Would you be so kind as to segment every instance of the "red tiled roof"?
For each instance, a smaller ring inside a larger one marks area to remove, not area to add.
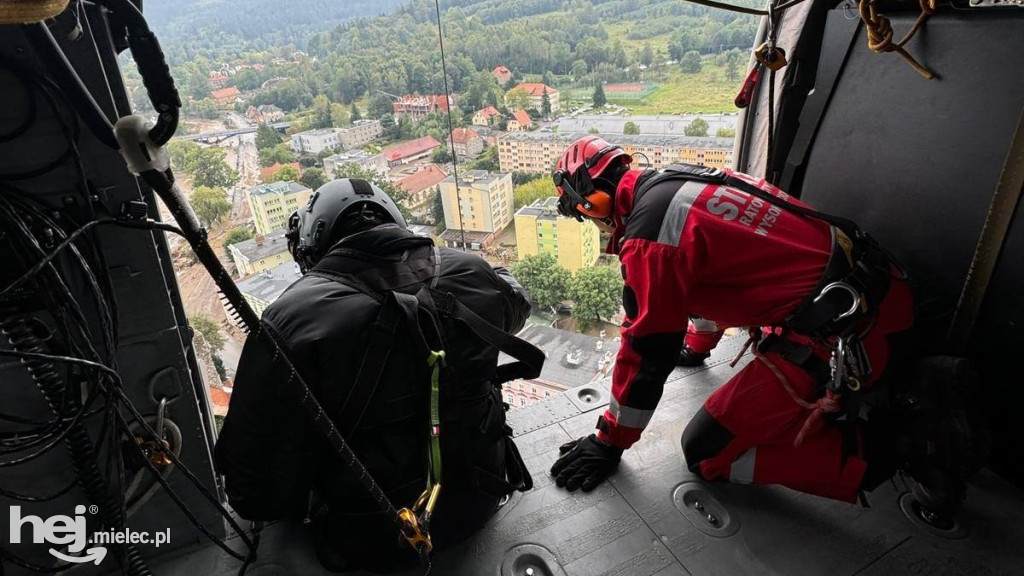
[[[481,114],[487,119],[491,118],[491,117],[499,114],[499,112],[494,106],[489,106],[477,112]]]
[[[278,172],[284,165],[278,162],[273,165],[268,167],[260,167],[260,174],[261,180],[265,182],[269,178]],[[293,162],[286,165],[293,167],[301,173],[302,172],[300,164],[297,162]]]
[[[231,85],[230,87],[218,90],[211,91],[211,95],[214,100],[218,100],[223,99],[236,97],[240,95],[240,92],[237,87]]]
[[[441,145],[433,136],[425,136],[418,139],[394,145],[383,149],[382,152],[388,161],[396,161],[411,156],[422,153]]]
[[[452,139],[454,143],[465,144],[474,139],[480,137],[474,130],[466,128],[455,128],[452,133]]]
[[[604,85],[604,91],[607,92],[642,92],[643,86],[637,83],[630,83],[626,84],[608,84]]]
[[[427,167],[419,171],[396,182],[398,186],[412,194],[414,194],[436,185],[448,176],[436,164],[429,164]]]
[[[556,89],[549,87],[542,83],[521,83],[513,89],[523,89],[532,96],[542,96],[546,88],[548,95],[559,93]]]
[[[214,414],[216,415],[223,416],[227,414],[231,396],[230,392],[231,388],[227,387],[223,388],[219,387],[209,387],[209,393]]]
[[[523,127],[529,126],[532,122],[532,121],[529,115],[526,111],[521,109],[515,112],[514,115],[515,120]]]
[[[499,65],[500,66],[496,66],[492,71],[492,74],[498,74],[505,75],[510,73],[510,71],[507,67]]]

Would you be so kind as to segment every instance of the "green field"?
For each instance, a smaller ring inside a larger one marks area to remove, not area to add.
[[[735,95],[739,89],[742,79],[731,81],[727,79],[724,68],[714,66],[713,61],[705,60],[704,66],[701,72],[694,74],[686,74],[676,68],[667,74],[668,78],[664,80],[658,80],[659,87],[645,100],[640,102],[615,102],[629,107],[634,114],[682,113],[703,112],[707,113],[720,112],[733,112],[737,110],[733,102]]]
[[[608,34],[610,43],[614,43],[615,40],[620,40],[624,48],[628,51],[637,51],[642,50],[644,44],[650,44],[656,55],[659,51],[664,55],[668,55],[668,45],[671,34],[663,34],[644,39],[629,39],[627,35],[635,23],[629,22],[615,24],[605,24],[604,27]]]

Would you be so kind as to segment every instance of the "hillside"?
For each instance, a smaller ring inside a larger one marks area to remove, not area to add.
[[[405,0],[153,0],[144,3],[144,11],[152,27],[157,34],[171,63],[181,63],[202,55],[209,59],[232,58],[249,51],[270,49],[292,45],[303,49],[308,37],[352,18],[360,16],[373,16],[388,13]]]

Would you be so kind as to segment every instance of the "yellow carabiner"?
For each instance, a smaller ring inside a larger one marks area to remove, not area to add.
[[[398,511],[399,516],[405,525],[401,532],[402,538],[419,554],[425,553],[429,554],[432,550],[432,542],[429,533],[421,529],[419,521],[415,513],[410,508],[404,508]]]

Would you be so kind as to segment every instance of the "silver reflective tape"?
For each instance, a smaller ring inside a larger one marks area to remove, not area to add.
[[[752,447],[740,456],[737,460],[732,463],[730,473],[730,481],[736,483],[749,484],[753,483],[756,455],[756,447]]]
[[[618,424],[626,427],[642,429],[647,426],[654,414],[654,410],[644,410],[633,408],[626,406],[621,406],[613,396],[609,404],[609,410]]]
[[[695,315],[691,315],[689,319],[694,328],[698,332],[716,332],[718,329],[717,324],[713,321],[705,319]]]
[[[664,244],[675,246],[679,245],[681,235],[687,220],[689,210],[695,200],[708,184],[700,182],[690,181],[683,184],[675,194],[668,207],[659,232],[658,242]]]

